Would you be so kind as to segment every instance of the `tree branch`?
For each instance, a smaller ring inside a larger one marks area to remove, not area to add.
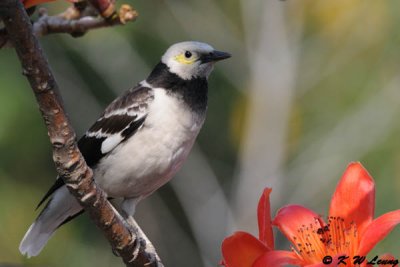
[[[130,6],[126,4],[122,5],[117,13],[114,8],[114,4],[106,5],[104,0],[91,0],[91,3],[96,5],[94,9],[85,2],[79,2],[69,8],[61,14],[54,16],[48,16],[46,9],[42,8],[39,11],[39,18],[33,25],[33,31],[35,35],[39,37],[55,33],[68,33],[75,37],[81,36],[90,30],[94,29],[119,25],[122,25],[128,22],[132,22],[136,20],[138,16],[138,12]],[[9,43],[9,37],[4,29],[0,29],[0,48],[11,46]],[[102,16],[98,16],[99,12]],[[101,5],[95,3],[102,3]]]
[[[41,11],[40,17],[37,22],[35,22],[33,26],[33,30],[36,36],[43,36],[48,34],[57,33],[69,33],[72,35],[81,35],[92,29],[107,27],[124,24],[129,21],[133,21],[138,17],[138,13],[128,5],[122,5],[120,9],[119,15],[112,16],[111,18],[107,19],[101,17],[85,16],[75,20],[71,20],[62,16],[49,16],[43,11]]]
[[[91,169],[87,166],[76,144],[76,135],[64,110],[58,87],[44,54],[33,32],[32,26],[23,6],[19,0],[1,0],[0,5],[0,17],[4,22],[7,33],[15,48],[22,65],[23,74],[27,76],[45,122],[53,149],[53,158],[58,172],[71,192],[76,198],[97,226],[101,229],[113,248],[122,258],[125,264],[130,267],[149,266],[163,266],[150,242],[141,235],[141,230],[133,226],[129,227],[133,232],[128,230],[123,219],[107,200],[107,196],[94,182]]]

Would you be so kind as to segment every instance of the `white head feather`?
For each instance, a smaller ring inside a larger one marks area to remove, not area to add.
[[[187,80],[196,77],[207,78],[213,69],[214,62],[212,61],[204,63],[199,60],[202,55],[206,55],[214,52],[214,48],[208,44],[194,41],[188,41],[184,42],[177,43],[168,48],[168,49],[162,57],[161,61],[168,66],[170,71],[176,74],[183,79]]]

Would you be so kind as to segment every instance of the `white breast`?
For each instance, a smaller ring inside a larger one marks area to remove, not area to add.
[[[129,139],[116,147],[108,156],[101,160],[94,171],[94,176],[98,184],[112,197],[129,197],[146,196],[170,180],[177,172],[186,158],[204,121],[204,115],[199,115],[194,113],[187,108],[183,102],[174,96],[168,95],[164,89],[154,89],[155,94],[154,101],[151,103],[147,117],[142,128]]]

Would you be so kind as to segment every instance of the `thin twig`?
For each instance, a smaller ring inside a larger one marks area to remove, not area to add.
[[[51,71],[46,58],[33,32],[33,28],[24,8],[19,0],[1,0],[0,5],[0,17],[3,21],[9,37],[15,48],[22,65],[23,74],[27,76],[45,122],[53,149],[53,158],[58,172],[71,192],[88,213],[90,217],[106,236],[112,247],[122,258],[126,266],[134,267],[145,266],[163,266],[149,241],[140,236],[140,230],[130,225],[131,233],[126,227],[123,219],[107,200],[106,194],[94,182],[91,169],[87,166],[76,144],[76,135],[64,110],[58,86]]]
[[[133,21],[137,18],[138,14],[134,9],[127,5],[122,5],[119,14],[111,18],[107,19],[100,17],[85,16],[75,20],[68,19],[63,16],[49,16],[43,12],[40,18],[34,24],[33,28],[36,36],[43,36],[48,34],[57,33],[69,33],[73,35],[83,34],[90,30],[98,28],[107,27],[124,24],[129,21]]]
[[[38,37],[56,33],[68,33],[75,37],[81,36],[90,30],[99,28],[108,27],[119,25],[122,25],[128,22],[132,22],[136,20],[138,16],[138,12],[129,5],[124,4],[120,8],[118,13],[113,12],[113,15],[106,18],[97,15],[92,11],[90,6],[84,8],[84,10],[79,10],[73,5],[60,15],[52,16],[48,16],[45,9],[41,9],[39,18],[33,25],[33,32]],[[0,48],[8,47],[12,46],[6,31],[4,29],[0,29]],[[92,15],[85,15],[90,14]]]

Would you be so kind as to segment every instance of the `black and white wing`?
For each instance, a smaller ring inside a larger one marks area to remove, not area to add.
[[[148,108],[154,97],[154,93],[152,89],[139,84],[139,85],[123,94],[112,102],[105,110],[101,116],[92,126],[78,142],[78,146],[88,166],[95,167],[99,161],[119,145],[136,133],[143,125],[148,113]],[[55,191],[59,188],[64,185],[63,179],[58,178],[55,183],[48,191],[40,202],[38,207]]]
[[[135,132],[141,128],[146,118],[149,105],[155,97],[152,89],[147,87],[139,86],[134,88],[115,100],[109,105],[101,116],[78,142],[78,146],[88,165],[91,167],[95,166],[100,160],[117,146],[132,136]]]

